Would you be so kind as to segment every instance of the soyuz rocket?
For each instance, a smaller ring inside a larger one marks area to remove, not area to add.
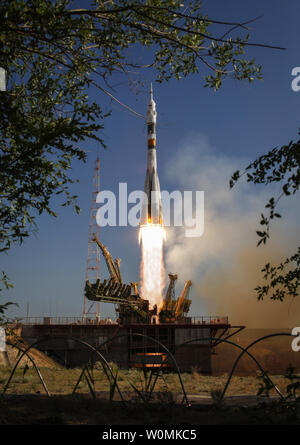
[[[144,198],[142,202],[141,219],[140,224],[141,226],[149,224],[161,225],[163,224],[162,213],[162,208],[160,186],[157,170],[156,147],[156,121],[157,115],[156,108],[156,104],[153,99],[153,92],[152,85],[151,83],[150,98],[148,105],[146,120],[147,128],[148,146],[147,153],[147,167],[144,191]]]

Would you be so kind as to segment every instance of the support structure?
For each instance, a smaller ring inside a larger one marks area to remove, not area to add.
[[[100,191],[100,168],[99,151],[95,163],[93,177],[93,186],[91,207],[90,214],[89,234],[88,243],[88,250],[86,266],[86,270],[85,281],[89,281],[90,283],[94,283],[100,279],[100,251],[97,245],[94,241],[94,235],[100,240],[100,228],[97,224],[96,219],[96,213],[98,209],[96,205],[96,200],[97,196]],[[84,293],[83,314],[83,319],[90,318],[90,317],[100,319],[100,302],[88,301]]]

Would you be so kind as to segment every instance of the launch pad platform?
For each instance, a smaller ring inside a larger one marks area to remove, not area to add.
[[[98,349],[108,362],[113,362],[122,368],[137,367],[147,367],[152,368],[160,366],[170,369],[174,368],[174,363],[166,351],[170,351],[174,357],[181,371],[187,372],[195,368],[203,374],[211,374],[211,355],[216,353],[216,349],[223,339],[227,339],[242,330],[245,326],[230,326],[227,317],[189,317],[180,323],[152,324],[130,324],[120,325],[110,319],[88,319],[40,317],[24,319],[18,326],[21,330],[20,334],[27,344],[38,343],[35,347],[50,356],[59,363],[69,367],[80,366],[91,361],[96,361],[100,359],[92,350],[76,340],[85,342]]]

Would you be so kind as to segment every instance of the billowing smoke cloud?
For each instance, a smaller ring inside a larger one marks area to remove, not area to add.
[[[179,273],[178,292],[185,280],[192,279],[192,315],[228,315],[232,324],[242,324],[249,327],[274,328],[297,326],[300,324],[300,296],[294,300],[289,299],[283,303],[269,300],[258,302],[253,289],[263,282],[260,270],[269,261],[276,264],[295,251],[298,244],[295,216],[295,199],[291,199],[285,206],[282,220],[274,222],[271,228],[271,240],[266,246],[256,247],[258,239],[255,231],[259,229],[259,216],[269,198],[278,194],[279,188],[259,187],[240,181],[235,188],[229,190],[229,180],[233,172],[246,166],[251,159],[222,154],[220,150],[215,150],[204,136],[195,133],[182,141],[167,170],[165,176],[173,186],[186,190],[200,190],[205,192],[205,225],[204,234],[198,238],[186,238],[184,228],[167,228],[166,266],[168,272]]]

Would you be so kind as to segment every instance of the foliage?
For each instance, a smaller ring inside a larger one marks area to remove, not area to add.
[[[219,389],[214,389],[210,391],[211,399],[212,397],[214,407],[219,408],[224,408],[224,402],[223,395],[223,391]]]
[[[117,370],[115,375],[113,377],[112,383],[110,380],[110,391],[109,400],[112,401],[114,397],[115,391],[117,386],[118,370]]]
[[[267,215],[261,214],[260,224],[264,228],[256,232],[259,238],[257,245],[265,244],[270,237],[270,221],[276,218],[281,218],[281,214],[276,212],[276,207],[281,198],[293,195],[299,190],[300,180],[300,139],[296,142],[291,141],[290,143],[279,148],[274,148],[266,154],[261,156],[247,166],[243,172],[235,171],[230,180],[231,189],[242,176],[246,175],[247,181],[256,184],[261,184],[268,185],[272,183],[280,183],[281,189],[280,195],[276,197],[271,197],[265,207],[269,210]],[[264,279],[268,282],[263,286],[257,286],[255,289],[258,299],[262,299],[269,294],[271,299],[282,301],[287,295],[294,297],[298,296],[298,291],[300,279],[300,248],[299,246],[297,252],[284,260],[278,266],[273,266],[267,263],[262,270]]]
[[[295,373],[295,369],[293,366],[289,365],[283,377],[288,381],[285,389],[286,395],[284,399],[275,400],[267,403],[263,403],[259,406],[257,408],[261,410],[266,423],[278,424],[295,423],[299,424],[300,412],[300,399],[298,395],[298,392],[300,388],[300,376]],[[257,377],[263,380],[257,394],[257,396],[264,395],[269,398],[269,392],[273,388],[267,378],[265,378],[262,374]]]
[[[259,237],[258,246],[262,243],[266,244],[267,239],[270,237],[269,231],[270,227],[270,221],[275,218],[281,218],[280,214],[274,211],[280,199],[284,196],[294,195],[298,191],[300,183],[300,139],[296,143],[292,142],[279,148],[275,148],[266,154],[261,156],[247,166],[245,170],[242,174],[238,170],[233,174],[230,183],[231,189],[242,175],[247,175],[247,182],[252,182],[255,184],[263,184],[267,185],[276,182],[282,182],[281,187],[282,191],[276,199],[273,196],[266,205],[269,213],[268,216],[261,214],[260,224],[267,227],[263,232],[257,231]]]
[[[244,53],[247,46],[269,46],[249,42],[247,23],[239,23],[214,20],[203,13],[200,1],[195,1],[185,8],[178,0],[92,1],[87,8],[72,9],[72,2],[68,0],[3,0],[0,5],[0,66],[6,70],[9,81],[7,92],[1,92],[0,117],[0,178],[2,186],[0,197],[0,218],[2,229],[0,236],[0,251],[8,250],[13,242],[22,242],[36,227],[36,216],[45,212],[56,217],[51,201],[51,196],[62,194],[64,201],[62,205],[73,205],[78,213],[76,198],[69,190],[73,180],[69,174],[74,159],[85,160],[86,154],[79,144],[90,138],[104,144],[99,132],[103,127],[102,121],[109,113],[97,102],[91,100],[88,94],[92,87],[121,103],[112,93],[111,79],[115,76],[133,77],[132,70],[138,73],[147,68],[155,69],[157,82],[178,78],[201,72],[206,86],[218,89],[226,77],[250,81],[261,78],[260,67],[252,60],[248,60]]]
[[[291,399],[299,402],[299,398],[297,392],[300,388],[300,376],[297,374],[295,374],[295,367],[289,365],[286,370],[284,375],[284,379],[288,380],[285,390],[287,399]],[[256,396],[263,396],[270,397],[270,390],[273,390],[274,388],[270,381],[265,373],[261,372],[257,377],[261,382]]]
[[[5,312],[11,304],[12,305],[16,305],[16,303],[8,302],[7,302],[3,304],[0,304],[0,325],[3,325],[7,323],[7,317],[5,316]],[[7,290],[13,287],[14,286],[10,283],[8,278],[6,274],[2,270],[2,275],[0,279],[0,294],[5,289]]]
[[[265,372],[260,372],[258,376],[256,377],[260,380],[260,384],[257,392],[257,396],[264,396],[269,397],[269,394],[270,390],[274,389],[274,387],[271,382],[268,376]]]
[[[300,376],[296,374],[295,373],[295,369],[294,367],[290,365],[287,369],[285,373],[284,377],[289,380],[290,383],[286,386],[287,397],[295,400],[299,399],[299,396],[297,396],[297,392],[300,388]]]
[[[286,259],[277,266],[272,266],[268,262],[261,271],[264,272],[264,279],[268,281],[268,284],[263,286],[257,286],[255,290],[260,301],[271,292],[271,299],[283,301],[284,297],[287,295],[294,297],[298,296],[298,292],[300,281],[300,248],[299,246],[297,253]],[[291,269],[286,270],[287,266]]]

